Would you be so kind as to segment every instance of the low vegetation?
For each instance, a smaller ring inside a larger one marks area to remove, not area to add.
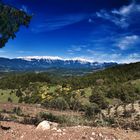
[[[7,102],[15,102],[33,104],[38,104],[45,108],[49,108],[54,110],[65,111],[70,111],[79,112],[82,117],[80,118],[75,117],[71,118],[66,116],[55,116],[49,113],[43,113],[39,115],[37,119],[33,119],[35,122],[39,119],[48,119],[51,121],[56,121],[61,124],[65,124],[69,125],[73,124],[104,125],[116,125],[125,127],[129,124],[123,125],[122,123],[125,119],[134,130],[134,126],[139,128],[140,123],[138,119],[137,110],[136,106],[140,105],[139,104],[140,96],[140,63],[135,63],[133,64],[116,66],[105,70],[99,71],[95,73],[82,76],[76,76],[72,77],[68,76],[62,76],[45,73],[33,73],[13,74],[9,74],[5,76],[0,79],[0,86],[1,90],[0,96],[4,98],[0,101]],[[15,109],[14,112],[20,116],[21,111]],[[24,122],[30,122],[27,117]],[[131,124],[132,122],[138,125]]]

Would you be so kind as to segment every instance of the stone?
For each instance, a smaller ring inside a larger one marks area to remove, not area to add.
[[[57,128],[58,127],[58,123],[53,122],[49,122],[51,128]]]
[[[92,137],[90,137],[90,140],[94,140],[94,138]]]
[[[57,132],[60,133],[63,131],[60,129],[58,129]]]
[[[42,121],[41,124],[40,122],[36,128],[36,130],[44,130],[42,131],[46,130],[49,130],[51,127],[49,121]]]
[[[95,134],[95,132],[92,132],[93,137]]]

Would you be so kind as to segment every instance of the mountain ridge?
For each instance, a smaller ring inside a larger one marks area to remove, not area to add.
[[[112,62],[102,62],[104,63],[98,62],[89,62],[88,60],[84,59],[63,59],[59,57],[49,57],[45,56],[47,57],[21,57],[15,58],[9,59],[11,58],[6,58],[0,57],[0,68],[1,72],[2,70],[19,71],[32,71],[36,70],[45,71],[50,68],[58,68],[75,69],[91,69],[95,70],[107,68],[116,65],[118,65],[118,63]]]

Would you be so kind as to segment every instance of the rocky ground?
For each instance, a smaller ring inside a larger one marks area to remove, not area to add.
[[[115,129],[111,128],[103,127],[88,127],[84,126],[68,127],[62,128],[64,127],[57,128],[53,128],[48,130],[44,130],[44,131],[36,129],[36,127],[32,125],[26,125],[13,122],[8,122],[4,121],[0,123],[2,124],[1,125],[5,127],[10,127],[10,129],[8,130],[2,130],[4,129],[0,128],[0,140],[140,140],[140,132],[129,130],[124,130],[116,128]]]

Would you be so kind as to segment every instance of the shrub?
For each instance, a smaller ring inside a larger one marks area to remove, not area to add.
[[[101,111],[98,105],[96,104],[90,103],[92,104],[89,104],[86,108],[85,112],[85,116],[89,118],[93,117],[93,115],[95,115],[99,113]]]
[[[11,98],[9,96],[8,98],[8,102],[12,102],[11,103],[13,102]]]
[[[39,116],[39,118],[50,121],[54,121],[55,119],[55,117],[51,114],[53,113],[44,112],[40,112],[38,116]]]
[[[23,121],[21,122],[24,124],[37,125],[38,125],[38,124],[41,120],[37,117],[24,117]]]
[[[0,112],[0,121],[2,121],[4,117]]]
[[[21,111],[20,107],[14,107],[13,112],[20,116],[21,114],[22,116],[22,109]]]
[[[23,96],[22,95],[22,93],[20,89],[19,88],[16,92],[16,96],[19,97]]]
[[[116,124],[115,118],[113,117],[108,117],[107,119],[106,117],[104,121],[108,123],[107,124],[110,126],[111,124],[112,126]]]
[[[97,104],[101,109],[106,109],[107,108],[109,103],[107,101],[104,95],[102,94],[104,93],[96,92],[93,91],[91,96],[90,97],[90,102],[93,103]]]
[[[58,123],[64,126],[72,126],[77,125],[85,123],[84,122],[81,117],[77,116],[73,116],[61,115],[55,115],[51,113],[44,112],[40,112],[38,116],[39,119],[42,120],[48,120],[49,121]]]
[[[69,106],[66,100],[62,97],[57,97],[59,98],[53,99],[50,103],[50,107],[57,109],[64,110],[68,109],[69,107]]]

